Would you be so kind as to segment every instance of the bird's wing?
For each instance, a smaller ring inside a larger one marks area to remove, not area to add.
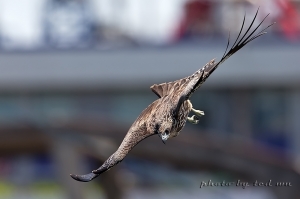
[[[245,15],[243,21],[242,26],[238,35],[238,36],[229,51],[227,51],[229,46],[230,38],[229,36],[228,41],[226,49],[224,54],[219,62],[215,63],[214,59],[208,63],[203,67],[197,71],[192,75],[188,77],[190,80],[186,85],[182,93],[186,98],[189,98],[191,94],[197,90],[212,73],[216,68],[231,56],[253,40],[265,34],[265,30],[275,23],[268,26],[259,32],[255,33],[256,31],[261,25],[267,17],[269,14],[264,18],[254,30],[250,33],[249,32],[257,16],[259,10],[258,9],[255,15],[255,16],[250,25],[246,31],[240,39],[240,37],[244,26],[245,20]]]
[[[99,176],[99,174],[90,173],[88,174],[82,175],[70,174],[70,176],[74,179],[78,181],[84,182],[88,182]]]
[[[88,182],[99,176],[100,174],[105,172],[107,171],[122,161],[133,147],[137,145],[139,142],[153,134],[148,133],[144,127],[143,127],[133,130],[129,130],[129,131],[123,140],[121,144],[115,153],[112,154],[99,168],[88,174],[82,175],[77,175],[71,174],[70,176],[77,181]]]
[[[83,175],[79,175],[71,174],[69,175],[74,179],[78,181],[84,182],[88,182],[99,176],[100,174],[105,172],[123,160],[133,147],[137,145],[139,142],[148,137],[155,134],[155,132],[152,132],[148,131],[145,122],[150,115],[154,112],[158,103],[155,101],[146,108],[140,115],[132,125],[116,152],[111,155],[97,170],[95,170],[91,173]]]
[[[150,87],[153,92],[160,98],[172,92],[177,92],[181,93],[180,96],[184,96],[187,100],[192,93],[196,91],[201,85],[212,73],[217,67],[232,55],[242,48],[247,44],[253,40],[266,33],[265,30],[275,23],[268,26],[261,31],[255,34],[256,31],[262,24],[269,14],[265,17],[255,29],[250,33],[249,32],[254,23],[258,13],[259,9],[258,9],[253,20],[248,28],[241,38],[240,36],[244,27],[245,19],[245,14],[244,16],[243,23],[237,38],[229,51],[227,51],[229,46],[230,37],[229,36],[227,46],[225,52],[220,61],[216,63],[214,59],[209,62],[203,67],[190,76],[172,82],[157,84],[155,84]]]
[[[241,36],[244,27],[245,19],[245,15],[244,17],[241,29],[232,47],[228,50],[229,45],[230,41],[230,36],[229,34],[227,46],[224,54],[219,62],[215,62],[214,58],[203,67],[190,76],[184,79],[186,79],[183,85],[180,86],[181,89],[176,91],[176,98],[177,106],[174,110],[175,117],[180,109],[181,104],[191,96],[205,81],[213,72],[216,68],[231,56],[253,40],[265,34],[265,30],[274,24],[274,22],[262,30],[257,33],[255,33],[267,17],[269,14],[261,21],[257,27],[255,27],[250,33],[250,30],[253,25],[258,13],[259,9],[258,9],[253,20],[248,28],[245,33]]]

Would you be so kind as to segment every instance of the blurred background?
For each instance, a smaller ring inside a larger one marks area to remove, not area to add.
[[[234,199],[275,199],[284,198],[297,199],[300,194],[300,85],[300,0],[290,0],[142,0],[0,0],[0,195],[0,199],[57,199],[127,199],[150,198],[175,199],[179,198]],[[90,183],[81,183],[69,178],[70,173],[83,174],[99,167],[117,148],[130,126],[144,108],[158,97],[148,89],[152,84],[175,80],[190,75],[213,58],[220,59],[225,49],[229,30],[232,40],[237,36],[245,12],[247,28],[260,5],[260,9],[255,25],[259,23],[267,13],[271,13],[262,27],[274,22],[278,22],[268,30],[268,34],[254,41],[223,64],[191,98],[194,108],[206,111],[198,125],[187,124],[179,136],[163,144],[158,136],[148,138],[134,148],[123,162]],[[240,186],[221,187],[217,186],[199,188],[201,183],[210,181],[217,182],[248,182],[250,186],[244,189]],[[253,187],[252,183],[257,180],[266,184],[271,180],[272,187]],[[276,187],[277,182],[286,183]]]

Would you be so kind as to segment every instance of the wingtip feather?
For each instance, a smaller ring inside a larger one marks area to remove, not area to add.
[[[71,177],[75,180],[82,182],[88,182],[92,180],[98,176],[99,175],[92,173],[91,173],[84,175],[80,175],[70,174]]]

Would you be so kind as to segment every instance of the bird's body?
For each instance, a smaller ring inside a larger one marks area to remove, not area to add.
[[[212,73],[216,68],[228,58],[248,43],[261,35],[266,34],[263,32],[266,28],[255,35],[253,35],[264,20],[252,32],[247,35],[255,20],[257,15],[257,12],[250,26],[240,40],[239,39],[244,26],[245,18],[244,16],[243,24],[238,36],[231,49],[227,53],[227,49],[229,45],[229,39],[225,53],[219,62],[215,62],[214,58],[203,67],[190,76],[169,83],[155,84],[149,88],[159,97],[159,98],[149,105],[140,115],[132,125],[119,147],[103,164],[103,165],[91,173],[84,175],[75,175],[71,174],[71,177],[79,181],[88,182],[122,161],[132,148],[138,144],[139,142],[148,137],[156,134],[160,136],[163,142],[172,137],[176,137],[188,121],[194,124],[198,123],[197,116],[201,116],[204,115],[203,111],[195,110],[192,105],[189,99],[192,94],[197,90]],[[188,117],[190,112],[196,113],[192,117]]]

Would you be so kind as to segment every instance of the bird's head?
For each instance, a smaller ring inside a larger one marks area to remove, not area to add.
[[[163,143],[164,143],[170,138],[175,136],[173,132],[173,119],[169,118],[167,118],[161,122],[158,126],[158,130],[157,132],[158,134],[161,138]]]

